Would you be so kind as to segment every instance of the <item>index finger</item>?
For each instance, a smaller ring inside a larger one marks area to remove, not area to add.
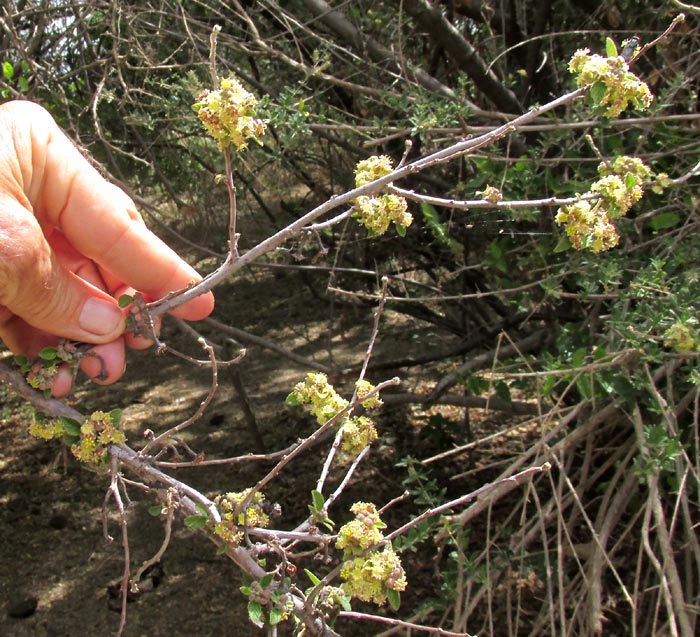
[[[133,202],[122,190],[106,181],[63,133],[44,109],[32,103],[23,103],[23,117],[27,117],[26,109],[30,109],[31,122],[31,166],[23,166],[24,190],[34,207],[34,212],[41,222],[59,227],[75,248],[124,283],[156,299],[202,279],[197,272],[146,227],[137,211]],[[189,320],[198,320],[207,316],[213,309],[213,296],[208,292],[173,310],[173,314]]]

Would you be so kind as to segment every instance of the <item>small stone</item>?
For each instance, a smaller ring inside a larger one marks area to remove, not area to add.
[[[33,615],[37,609],[38,603],[38,599],[32,595],[27,597],[18,599],[10,600],[7,607],[7,616],[18,619],[24,619]]]
[[[60,513],[56,513],[50,517],[48,523],[51,528],[58,530],[64,529],[68,524],[68,517],[64,514]]]

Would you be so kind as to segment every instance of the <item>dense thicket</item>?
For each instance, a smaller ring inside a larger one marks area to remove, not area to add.
[[[459,209],[425,201],[411,204],[414,222],[404,238],[392,232],[377,238],[352,222],[303,234],[285,249],[264,256],[254,268],[277,268],[284,285],[304,292],[335,331],[347,316],[368,315],[379,303],[379,277],[388,276],[386,319],[369,370],[376,380],[397,370],[403,381],[402,392],[385,397],[390,410],[419,404],[425,427],[404,450],[408,484],[432,507],[464,486],[447,479],[456,467],[434,459],[438,453],[473,442],[468,452],[478,468],[483,431],[472,432],[471,419],[484,408],[526,418],[523,443],[503,452],[493,464],[471,474],[472,484],[507,477],[530,464],[552,462],[552,472],[488,518],[479,507],[456,512],[440,537],[452,547],[443,554],[440,594],[415,611],[414,619],[484,634],[589,634],[611,630],[609,634],[694,635],[700,594],[700,545],[696,537],[700,475],[698,367],[698,223],[697,172],[700,72],[698,14],[694,13],[635,63],[634,69],[656,96],[650,109],[607,120],[589,101],[580,100],[542,116],[497,143],[402,180],[401,187],[449,200],[476,200],[487,185],[499,188],[505,201],[542,200],[541,205]],[[215,59],[220,76],[234,73],[258,96],[269,128],[262,145],[234,162],[243,252],[325,200],[352,187],[355,163],[375,153],[410,160],[495,127],[572,89],[568,60],[579,47],[605,53],[605,38],[652,40],[667,28],[680,9],[677,2],[478,0],[326,3],[322,0],[75,2],[29,0],[3,3],[0,50],[4,64],[3,98],[29,98],[43,103],[112,178],[134,196],[157,230],[205,268],[226,250],[229,205],[225,185],[214,179],[224,168],[215,143],[205,137],[190,107],[200,90],[211,86],[210,37],[214,25],[221,25]],[[678,182],[659,194],[650,191],[619,224],[621,240],[618,248],[601,254],[566,249],[549,199],[586,192],[600,164],[619,155],[632,155]],[[279,299],[273,295],[254,299],[259,316],[283,320]],[[417,334],[402,353],[388,346],[394,329]],[[336,368],[332,359],[322,362],[338,384],[358,370]],[[433,460],[425,465],[421,449],[427,439]],[[457,406],[461,411],[435,412],[436,403]]]

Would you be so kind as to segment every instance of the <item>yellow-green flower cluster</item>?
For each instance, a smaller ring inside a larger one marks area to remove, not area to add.
[[[589,201],[581,200],[573,204],[560,208],[555,218],[556,224],[565,225],[566,233],[574,249],[579,250],[587,248],[596,253],[608,250],[616,246],[620,240],[615,225],[611,223],[607,213],[601,207],[599,201],[593,207]]]
[[[356,167],[355,174],[355,181],[356,187],[361,187],[385,176],[391,173],[393,169],[393,164],[391,159],[387,155],[371,156],[367,159],[359,161]]]
[[[341,587],[325,586],[319,593],[317,597],[318,606],[324,613],[326,617],[341,609],[346,610],[350,610],[350,597]]]
[[[29,427],[28,431],[31,436],[42,439],[47,441],[52,439],[61,438],[64,433],[64,428],[62,422],[58,420],[41,422],[37,421],[33,422]]]
[[[697,334],[685,323],[677,322],[665,331],[664,335],[664,342],[667,347],[674,350],[679,353],[688,353],[696,351],[700,346],[696,338]]]
[[[363,601],[372,602],[381,605],[386,602],[388,591],[392,590],[398,592],[405,590],[406,586],[405,574],[398,556],[392,549],[387,548],[381,551],[373,552],[367,556],[354,558],[343,563],[340,574],[344,581],[342,587],[347,594]]]
[[[341,527],[336,542],[336,547],[343,550],[345,558],[362,555],[366,550],[380,542],[384,536],[380,529],[387,528],[381,519],[374,503],[356,502],[351,506],[350,510],[356,517]]]
[[[358,456],[363,450],[377,439],[378,435],[376,429],[372,420],[365,416],[355,416],[345,420],[342,427],[343,435],[341,446],[342,451],[349,457],[354,458]]]
[[[305,380],[297,384],[292,392],[287,398],[287,404],[298,405],[311,403],[311,412],[321,426],[325,424],[328,420],[347,407],[349,403],[338,394],[328,380],[325,374],[312,372],[307,374]]]
[[[304,381],[297,384],[286,400],[287,405],[296,405],[311,404],[311,414],[316,418],[319,425],[323,425],[340,412],[348,407],[349,402],[340,396],[329,382],[325,373],[312,373],[308,373]],[[343,433],[341,448],[346,455],[354,458],[367,446],[377,439],[377,432],[372,420],[365,416],[351,416],[343,419],[340,426]],[[361,400],[376,388],[370,382],[363,380],[356,383],[357,396],[363,406],[367,409],[377,408],[383,404],[377,393],[365,400]]]
[[[371,410],[382,406],[383,402],[380,398],[378,393],[365,400],[363,398],[376,389],[372,383],[363,379],[364,380],[358,380],[355,385],[357,394],[357,398],[361,401],[362,406],[366,409]]]
[[[482,198],[482,199],[491,203],[497,203],[503,200],[503,195],[501,191],[497,188],[487,184],[483,191],[477,191],[476,194]]]
[[[663,190],[669,187],[672,183],[672,181],[668,174],[664,172],[654,174],[653,178],[649,186],[652,191],[656,194],[662,194]]]
[[[52,387],[54,379],[59,369],[58,365],[54,364],[46,366],[45,364],[38,362],[33,364],[29,372],[26,377],[26,381],[32,388],[43,391],[50,391]]]
[[[624,111],[630,103],[639,110],[644,110],[650,106],[653,97],[646,83],[642,81],[633,73],[629,71],[629,66],[622,56],[603,57],[597,54],[590,54],[590,50],[586,48],[577,50],[569,62],[569,71],[577,75],[577,85],[581,87],[598,84],[603,87],[602,93],[596,100],[601,107],[606,107],[604,115],[611,118],[616,117]]]
[[[641,199],[644,193],[643,186],[651,177],[652,172],[638,157],[620,156],[609,162],[601,162],[598,168],[600,179],[593,183],[589,192],[598,195],[599,199],[593,203],[582,199],[573,204],[561,207],[555,218],[556,223],[564,226],[573,247],[578,250],[587,248],[596,253],[611,249],[619,243],[619,237],[614,220],[625,215],[632,206]]]
[[[382,194],[369,196],[361,196],[355,199],[356,214],[359,223],[376,235],[385,234],[392,222],[397,226],[397,230],[402,235],[411,224],[413,219],[411,214],[407,212],[407,203],[405,198],[392,194]],[[355,183],[357,187],[361,187],[391,173],[393,169],[391,159],[385,155],[380,156],[373,156],[357,163],[355,174]]]
[[[206,90],[202,91],[193,107],[208,132],[218,143],[219,149],[224,150],[233,145],[239,151],[246,149],[248,139],[257,140],[264,132],[265,126],[262,120],[255,118],[255,109],[257,101],[253,94],[247,91],[236,78],[231,77],[221,80],[219,89],[214,91]]]
[[[76,355],[78,350],[75,344],[63,338],[56,346],[49,346],[40,351],[37,360],[29,361],[26,356],[21,355],[15,356],[15,362],[19,365],[22,372],[25,376],[28,384],[35,389],[43,391],[49,395],[56,375],[62,363],[66,363],[70,366],[74,366],[78,363]]]
[[[380,550],[373,548],[383,540],[382,530],[386,526],[382,521],[375,506],[371,503],[357,502],[351,508],[351,512],[355,514],[355,519],[345,524],[339,531],[335,547],[342,550],[344,562],[341,567],[342,588],[345,593],[363,601],[370,601],[380,605],[386,602],[389,591],[399,592],[405,590],[406,584],[405,574],[398,556],[389,545]]]
[[[124,433],[120,431],[114,423],[111,414],[100,411],[96,411],[80,426],[80,440],[71,446],[71,451],[77,459],[88,464],[99,465],[105,462],[109,457],[108,447],[113,444],[123,444],[127,441]]]
[[[632,206],[641,199],[644,193],[643,184],[650,179],[652,172],[638,157],[618,156],[611,163],[601,162],[598,167],[598,172],[601,178],[591,186],[591,192],[600,194],[604,201],[605,206],[611,219],[617,218],[625,215]]]
[[[266,528],[269,524],[269,517],[263,508],[265,497],[261,492],[255,492],[243,511],[238,511],[241,505],[251,492],[250,488],[240,492],[230,492],[216,498],[215,503],[219,509],[222,520],[213,527],[214,533],[230,545],[238,545],[243,538],[243,534],[239,527],[244,526]]]

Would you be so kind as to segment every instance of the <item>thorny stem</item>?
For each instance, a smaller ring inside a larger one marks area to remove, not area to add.
[[[393,193],[418,202],[442,207],[467,211],[473,209],[487,208],[492,209],[504,209],[509,210],[515,208],[548,207],[570,205],[583,200],[593,201],[599,199],[600,195],[588,193],[579,196],[563,198],[552,197],[528,200],[505,200],[493,202],[484,199],[470,200],[462,200],[448,199],[427,195],[420,194],[413,191],[393,186],[386,189]]]

